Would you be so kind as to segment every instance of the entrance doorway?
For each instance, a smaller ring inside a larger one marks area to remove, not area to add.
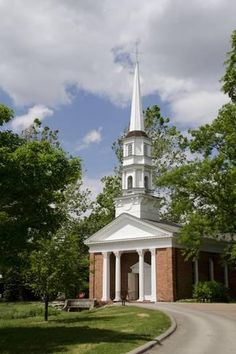
[[[139,262],[130,267],[132,272],[128,273],[128,291],[129,299],[132,300],[137,300],[139,297]],[[144,262],[144,299],[147,300],[151,300],[151,267],[149,263]]]

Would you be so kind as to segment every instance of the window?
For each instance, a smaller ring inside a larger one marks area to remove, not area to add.
[[[148,182],[148,176],[145,176],[144,179],[144,185],[145,189],[149,189],[149,182],[148,184],[149,180]]]
[[[133,180],[132,176],[129,176],[127,182],[128,185],[128,189],[132,189],[133,187]]]
[[[133,151],[132,143],[128,143],[130,144],[127,144],[127,156],[131,156],[133,153],[132,149]]]

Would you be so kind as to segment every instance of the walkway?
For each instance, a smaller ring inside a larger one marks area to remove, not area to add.
[[[154,305],[141,305],[150,308],[156,308],[170,313],[175,319],[177,323],[177,330],[168,338],[162,342],[162,345],[158,345],[146,352],[148,354],[232,354],[236,353],[236,304],[204,304],[168,303],[159,303]]]

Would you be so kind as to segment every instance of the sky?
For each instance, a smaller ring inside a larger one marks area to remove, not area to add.
[[[59,130],[59,138],[63,147],[68,153],[82,158],[85,184],[95,194],[101,190],[100,178],[113,172],[116,161],[111,145],[129,124],[135,56],[135,43],[138,42],[142,93],[143,99],[143,109],[158,103],[164,116],[169,116],[171,123],[176,125],[182,132],[212,121],[216,117],[218,109],[229,100],[221,91],[219,79],[223,76],[226,54],[230,49],[230,35],[236,27],[236,0],[57,0],[0,0],[0,102],[14,108],[15,117],[8,127],[18,132],[28,127],[36,117],[51,128]]]

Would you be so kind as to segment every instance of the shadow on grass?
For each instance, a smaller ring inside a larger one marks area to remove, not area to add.
[[[76,326],[71,328],[63,327],[48,327],[42,328],[34,327],[26,328],[18,327],[4,328],[0,330],[0,343],[1,353],[13,354],[20,353],[28,354],[41,353],[52,353],[65,351],[67,345],[92,344],[98,344],[102,342],[111,343],[133,343],[135,344],[139,341],[148,341],[152,339],[150,336],[140,334],[123,333],[118,331],[103,329]]]
[[[49,323],[63,323],[68,324],[73,323],[90,322],[96,322],[100,321],[105,322],[113,321],[117,318],[114,316],[104,316],[100,317],[88,316],[87,317],[83,317],[67,318],[59,319],[61,318],[57,318],[54,320],[50,320],[49,318]]]

